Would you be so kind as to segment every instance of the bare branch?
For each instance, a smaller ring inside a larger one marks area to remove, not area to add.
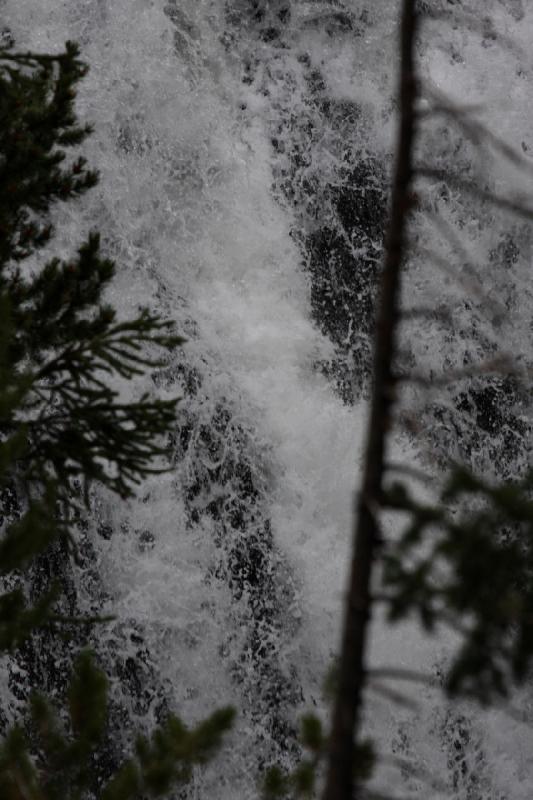
[[[369,683],[368,689],[376,694],[380,695],[395,704],[415,712],[419,709],[419,703],[396,690],[375,681]]]
[[[448,260],[439,254],[423,248],[418,251],[421,256],[431,260],[436,267],[456,281],[460,285],[471,295],[475,297],[483,303],[486,308],[490,310],[493,316],[493,322],[503,317],[507,314],[507,309],[499,302],[489,297],[484,290],[480,281],[476,278],[466,275],[453,266]],[[474,269],[470,266],[470,273]]]
[[[423,483],[428,483],[434,480],[434,476],[428,474],[428,473],[407,464],[392,462],[387,462],[384,468],[388,471],[398,472],[410,476]]]
[[[396,756],[382,755],[379,760],[393,765],[408,773],[408,775],[419,779],[436,791],[446,793],[448,790],[446,784],[439,780],[426,769],[420,765],[416,765],[407,759]]]
[[[400,310],[402,321],[411,319],[424,318],[432,320],[436,319],[444,323],[449,324],[453,323],[453,316],[450,310],[445,308],[425,307],[414,307]]]
[[[427,684],[429,685],[434,681],[433,677],[424,673],[414,670],[404,668],[386,667],[375,667],[368,670],[367,673],[370,678],[390,678],[396,680]]]
[[[470,365],[466,368],[459,370],[454,370],[438,375],[424,375],[420,373],[412,372],[396,375],[397,382],[413,384],[419,385],[428,388],[436,388],[445,386],[468,379],[480,375],[491,375],[512,374],[518,376],[522,376],[522,371],[517,370],[513,365],[511,356],[506,354],[502,354],[481,363]]]
[[[423,178],[432,179],[441,181],[466,194],[495,206],[529,222],[533,222],[533,209],[529,207],[523,202],[500,196],[481,188],[472,181],[466,180],[455,174],[449,173],[441,169],[421,165],[415,169],[417,175]]]
[[[373,790],[365,790],[363,797],[363,800],[418,800],[413,796],[389,795]]]
[[[497,152],[506,158],[519,169],[525,169],[533,174],[533,161],[525,157],[524,153],[511,145],[488,128],[481,120],[473,118],[473,114],[483,109],[479,106],[470,106],[457,104],[438,89],[428,86],[428,93],[436,99],[436,103],[422,115],[426,117],[438,114],[442,114],[454,120],[475,145],[488,144]]]
[[[446,22],[457,25],[461,30],[466,29],[480,36],[485,37],[490,36],[491,39],[523,61],[529,62],[529,54],[521,47],[517,43],[514,39],[499,31],[493,28],[489,29],[486,22],[476,14],[469,12],[463,8],[459,10],[456,6],[453,10],[440,10],[432,9],[423,16],[421,14],[421,19],[428,22]]]
[[[452,227],[440,214],[432,211],[426,211],[427,216],[447,240],[460,258],[462,270],[466,271],[468,275],[452,266],[448,260],[439,254],[424,248],[419,248],[419,253],[427,258],[431,259],[436,266],[451,277],[468,292],[480,300],[491,309],[494,322],[497,317],[505,316],[507,309],[502,303],[489,297],[483,287],[483,283],[479,273],[481,268],[477,266]]]

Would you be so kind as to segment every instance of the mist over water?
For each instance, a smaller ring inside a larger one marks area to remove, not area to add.
[[[150,725],[171,708],[191,722],[224,702],[240,710],[236,727],[217,762],[195,776],[188,797],[254,799],[259,770],[275,760],[288,765],[297,757],[296,720],[305,709],[328,713],[321,685],[337,648],[354,498],[364,444],[374,310],[392,163],[398,3],[379,1],[223,0],[1,0],[2,19],[20,50],[56,51],[67,38],[78,41],[91,71],[80,87],[78,111],[96,129],[82,150],[100,173],[100,185],[79,203],[57,210],[56,252],[70,252],[92,227],[101,231],[106,250],[117,261],[117,278],[108,297],[124,317],[146,305],[175,320],[188,341],[163,369],[138,381],[128,391],[181,397],[175,434],[173,470],[142,485],[137,500],[124,504],[96,490],[92,518],[82,532],[84,568],[74,568],[57,555],[72,609],[115,614],[115,621],[96,633],[95,645],[113,680],[113,733],[97,768],[104,777],[130,741],[127,718]],[[435,314],[408,321],[403,330],[402,365],[430,375],[510,351],[526,369],[531,361],[531,227],[434,181],[424,182],[410,235],[417,249],[407,266],[405,305],[450,309],[451,322]],[[529,800],[533,774],[531,725],[443,699],[438,687],[454,644],[453,632],[425,640],[414,624],[390,629],[377,617],[372,636],[372,663],[426,670],[434,683],[409,690],[417,709],[400,708],[387,697],[369,693],[366,726],[380,751],[404,760],[404,765],[383,763],[374,785],[395,795],[466,800]],[[421,70],[433,92],[447,92],[460,104],[483,103],[482,117],[525,156],[533,151],[531,109],[533,12],[519,0],[477,0],[455,9],[477,25],[441,17],[424,23],[419,50]],[[407,389],[401,399],[393,460],[416,464],[437,479],[449,458],[459,458],[491,477],[512,477],[531,465],[529,396],[511,379],[481,377],[439,390]],[[419,160],[475,177],[509,196],[528,192],[532,177],[477,148],[445,118],[426,123],[419,144]],[[5,667],[5,703],[13,715],[29,681],[58,694],[60,670],[73,653],[42,640],[37,648]],[[456,274],[439,269],[422,253],[425,247],[456,266]],[[438,213],[469,253],[459,252],[431,215]],[[526,723],[533,712],[528,690],[518,700]],[[429,790],[423,772],[436,776],[437,786]],[[386,528],[393,535],[399,520],[389,519]],[[434,4],[451,15],[449,2]]]

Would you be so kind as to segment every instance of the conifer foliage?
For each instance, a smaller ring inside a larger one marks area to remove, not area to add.
[[[103,301],[103,293],[113,277],[114,263],[100,254],[99,234],[91,233],[69,260],[49,255],[54,229],[50,213],[56,204],[74,200],[96,184],[98,176],[75,151],[92,130],[79,124],[74,109],[77,84],[87,71],[76,45],[70,42],[58,56],[14,52],[9,48],[0,49],[0,565],[3,592],[0,596],[0,651],[14,650],[39,626],[62,623],[53,610],[58,591],[54,585],[32,605],[27,602],[20,580],[28,563],[61,537],[75,550],[70,521],[89,500],[89,487],[96,481],[125,499],[145,476],[165,468],[158,465],[166,451],[161,443],[174,424],[176,400],[161,400],[144,394],[138,401],[124,402],[114,386],[163,363],[166,355],[182,342],[170,322],[144,308],[134,320],[118,321],[114,309]],[[8,732],[0,748],[0,796],[7,799],[48,800],[88,797],[91,756],[102,737],[106,724],[107,680],[87,651],[79,656],[65,701],[67,708],[53,710],[44,697],[33,696],[27,718]],[[233,710],[222,709],[190,731],[177,717],[171,717],[149,739],[139,735],[134,755],[103,790],[105,800],[163,795],[173,783],[188,781],[193,765],[206,762],[231,724]]]

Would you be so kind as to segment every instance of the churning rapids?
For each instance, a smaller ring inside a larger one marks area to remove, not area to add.
[[[74,566],[59,549],[34,567],[30,587],[36,594],[52,574],[61,574],[68,611],[115,614],[115,621],[97,631],[94,643],[113,681],[112,729],[94,770],[103,779],[121,758],[136,725],[150,726],[170,708],[192,722],[224,702],[240,710],[237,724],[217,762],[198,773],[185,796],[211,800],[256,798],[260,768],[275,761],[290,765],[298,755],[295,733],[299,714],[310,708],[326,713],[321,683],[337,646],[354,495],[364,436],[373,314],[392,157],[398,7],[393,0],[0,0],[2,35],[22,49],[50,52],[70,38],[79,42],[90,70],[80,89],[78,111],[96,130],[83,149],[102,180],[82,202],[58,210],[57,250],[66,255],[91,227],[99,230],[119,270],[110,299],[125,317],[144,304],[175,320],[188,341],[168,367],[137,382],[133,391],[182,396],[173,443],[173,471],[142,486],[137,500],[126,505],[95,491],[91,520],[80,526],[82,564]],[[532,363],[532,229],[434,181],[421,186],[419,202],[428,213],[416,220],[411,235],[418,248],[408,267],[405,305],[436,309],[405,324],[402,358],[406,365],[434,374],[503,351]],[[394,795],[469,800],[531,800],[533,704],[527,691],[518,698],[524,719],[443,700],[438,683],[454,643],[452,634],[426,640],[414,625],[391,629],[376,620],[372,662],[427,670],[434,684],[411,693],[416,708],[400,707],[379,693],[368,696],[366,727],[381,751],[402,759],[402,768],[385,761],[377,771],[376,786]],[[463,103],[482,103],[484,120],[526,157],[533,150],[533,8],[524,0],[440,0],[420,4],[444,13],[424,23],[419,58],[427,84]],[[531,461],[531,402],[511,379],[481,377],[430,392],[413,388],[402,397],[394,459],[420,465],[434,476],[448,457],[461,458],[490,476],[517,476]],[[531,177],[472,145],[447,119],[425,123],[418,154],[426,163],[476,174],[487,186],[531,196]],[[33,685],[57,695],[77,643],[41,640],[1,667],[4,725]],[[445,272],[423,255],[424,247],[457,268]],[[450,246],[450,229],[469,255]],[[438,781],[431,790],[421,777],[425,771]]]

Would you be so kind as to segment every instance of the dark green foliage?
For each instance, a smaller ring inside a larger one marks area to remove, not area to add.
[[[78,658],[67,694],[68,722],[64,723],[59,715],[40,694],[32,697],[29,712],[29,722],[37,743],[37,757],[31,758],[28,736],[20,725],[12,728],[0,747],[0,796],[6,800],[80,800],[91,783],[92,756],[103,736],[107,719],[107,682],[104,675],[95,665],[90,652],[84,652]],[[139,736],[136,745],[136,755],[124,764],[120,771],[102,791],[101,800],[135,800],[142,797],[160,797],[174,785],[189,781],[194,764],[204,764],[218,749],[223,735],[231,725],[235,713],[229,708],[219,710],[190,731],[177,717],[172,716],[152,734],[151,740]]]
[[[319,718],[311,714],[306,714],[301,721],[301,740],[303,745],[310,750],[318,753],[323,745],[323,735],[322,724]]]
[[[41,695],[34,695],[31,699],[28,722],[36,744],[37,757],[31,757],[29,741],[23,727],[17,725],[9,731],[0,749],[0,794],[8,800],[23,797],[33,800],[59,800],[63,798],[81,798],[90,780],[90,758],[104,731],[107,708],[107,693],[105,677],[94,665],[90,654],[86,652],[79,656],[71,681],[66,702],[69,718],[68,725],[64,725],[59,716]]]
[[[125,764],[102,794],[102,800],[127,800],[138,797],[145,792],[154,797],[160,797],[173,785],[187,782],[191,777],[193,767],[198,764],[205,764],[219,748],[223,734],[230,729],[235,714],[233,708],[224,708],[218,710],[195,728],[188,730],[178,717],[172,716],[158,729],[152,735],[151,740],[144,737],[138,737],[135,748],[136,757]]]
[[[80,144],[91,130],[89,126],[79,126],[74,112],[75,84],[86,74],[87,68],[79,59],[77,45],[68,42],[64,53],[57,56],[27,54],[17,54],[5,49],[0,51],[0,182],[2,189],[0,200],[0,269],[11,261],[20,261],[49,241],[53,230],[50,223],[42,218],[57,199],[65,200],[77,196],[96,183],[97,173],[86,169],[86,161],[80,157],[65,167],[66,152],[61,148]]]
[[[114,275],[114,263],[100,255],[98,234],[92,233],[71,260],[50,259],[39,269],[29,269],[20,263],[50,242],[53,232],[49,213],[56,202],[74,199],[96,183],[97,177],[79,156],[68,162],[66,150],[83,142],[91,128],[79,125],[74,112],[75,85],[86,72],[75,45],[69,42],[64,53],[55,56],[14,53],[0,49],[0,436],[0,490],[14,486],[21,509],[18,519],[5,521],[0,542],[0,573],[5,575],[23,567],[59,536],[70,538],[69,519],[82,496],[87,500],[90,483],[98,481],[124,497],[132,495],[132,486],[158,468],[153,459],[166,453],[159,442],[173,427],[176,401],[156,400],[145,395],[135,402],[122,402],[112,382],[127,381],[147,368],[162,365],[164,354],[183,341],[172,331],[173,324],[143,309],[137,318],[124,322],[117,321],[114,309],[102,301],[102,295]],[[44,598],[33,611],[26,609],[19,591],[0,600],[0,641],[10,647],[18,644],[34,622],[42,622],[51,598]]]
[[[291,773],[277,766],[273,766],[267,770],[262,783],[262,795],[269,800],[288,796],[303,797],[312,797],[314,792],[316,780],[320,765],[326,755],[325,740],[323,734],[321,721],[314,714],[307,714],[301,719],[300,741],[303,747],[310,753],[300,761]]]
[[[282,769],[276,765],[267,770],[262,783],[262,792],[265,800],[276,800],[276,798],[293,797],[309,798],[314,796],[318,777],[328,757],[328,742],[323,730],[321,720],[313,714],[307,714],[301,719],[300,742],[307,752],[306,756],[300,760],[296,767],[290,772]],[[363,782],[369,779],[372,773],[375,761],[374,749],[371,741],[365,740],[355,744],[353,760],[354,777],[359,781]]]
[[[461,649],[447,676],[447,690],[452,693],[467,693],[486,703],[496,695],[506,695],[513,681],[521,682],[526,678],[533,656],[533,502],[531,494],[533,475],[529,474],[520,482],[508,482],[492,486],[463,468],[457,467],[453,471],[436,505],[423,505],[400,483],[393,484],[385,494],[386,507],[408,513],[409,521],[397,542],[387,547],[384,556],[384,584],[387,591],[390,618],[396,620],[416,611],[427,630],[433,630],[441,621],[450,625],[464,637]]]
[[[19,646],[31,633],[34,629],[41,626],[50,621],[52,614],[52,608],[58,596],[57,587],[52,587],[52,589],[45,593],[33,607],[27,607],[24,591],[18,588],[0,595],[0,651],[12,650]]]
[[[145,310],[134,320],[118,323],[112,308],[98,303],[102,292],[113,276],[113,262],[100,258],[98,236],[93,234],[79,250],[78,257],[68,264],[53,259],[37,275],[25,281],[19,273],[5,286],[3,299],[5,327],[10,325],[13,332],[5,349],[2,366],[13,401],[0,420],[3,432],[17,436],[15,443],[19,449],[18,478],[32,494],[51,480],[55,482],[60,500],[68,506],[74,479],[81,481],[85,491],[92,480],[100,480],[122,496],[131,495],[131,485],[153,470],[153,459],[164,452],[154,441],[169,430],[174,419],[175,401],[153,400],[144,395],[137,403],[120,403],[117,389],[109,387],[109,376],[119,376],[127,380],[143,371],[144,367],[162,365],[160,359],[145,354],[147,345],[170,349],[183,341],[171,332],[172,325]]]
[[[288,774],[282,770],[279,766],[273,766],[267,770],[262,784],[263,796],[268,800],[286,796],[290,791],[290,783]]]

